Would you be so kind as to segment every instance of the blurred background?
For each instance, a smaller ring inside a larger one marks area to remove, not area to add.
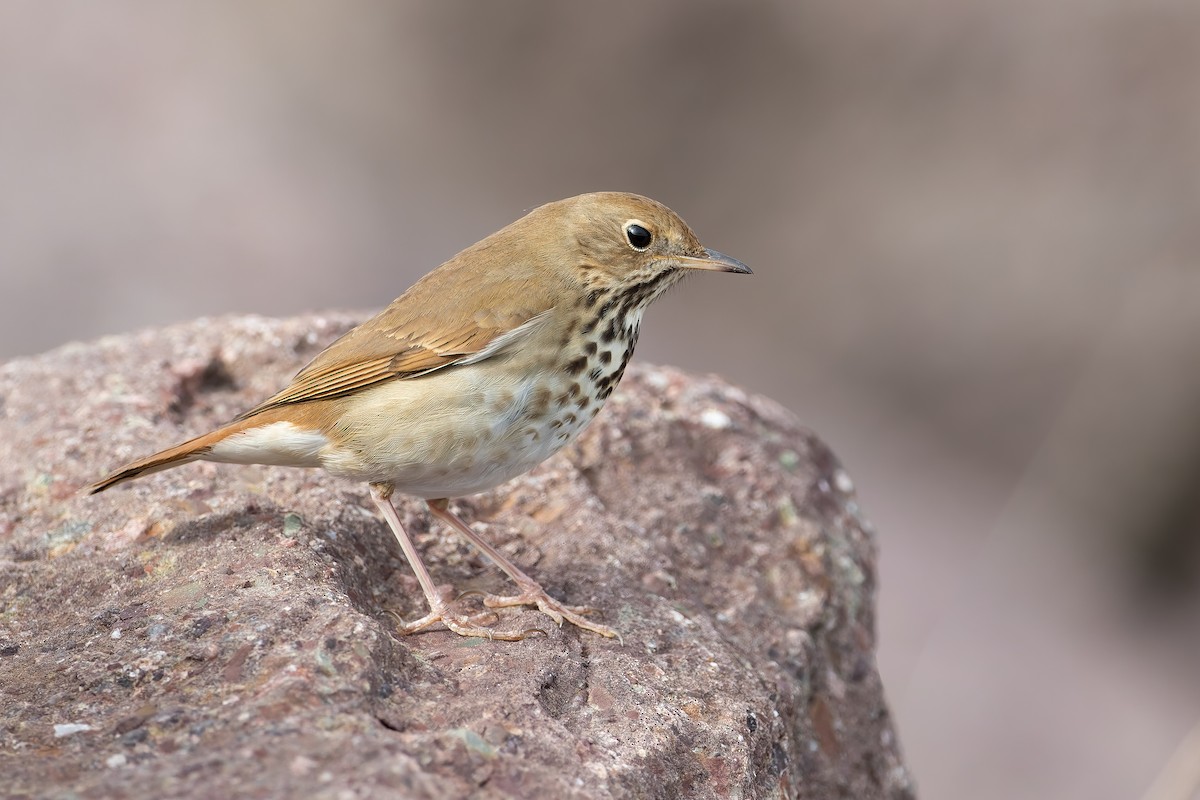
[[[286,315],[322,308],[380,308],[431,267],[539,203],[585,191],[622,188],[672,205],[709,245],[752,264],[755,277],[695,279],[657,303],[644,328],[638,357],[714,373],[780,400],[832,445],[849,467],[881,545],[880,664],[906,753],[924,798],[1170,798],[1168,763],[1200,765],[1200,751],[1175,751],[1200,719],[1200,7],[1185,0],[976,0],[602,3],[76,2],[0,6],[0,359],[40,352],[64,342],[231,311]]]

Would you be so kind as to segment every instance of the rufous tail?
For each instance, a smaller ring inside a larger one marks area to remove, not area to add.
[[[88,494],[95,494],[123,482],[200,459],[209,449],[212,443],[221,437],[213,438],[218,431],[188,441],[155,454],[128,463],[99,481],[90,485],[86,490]]]
[[[230,435],[263,424],[263,420],[256,417],[236,421],[214,431],[197,437],[149,456],[128,463],[102,479],[85,488],[88,494],[95,494],[129,480],[198,460],[203,460],[210,453],[213,446]]]

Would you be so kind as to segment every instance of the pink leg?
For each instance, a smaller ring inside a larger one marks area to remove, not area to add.
[[[526,637],[527,632],[512,634],[498,633],[489,628],[478,626],[469,618],[453,614],[437,590],[429,573],[420,558],[412,541],[404,529],[391,500],[393,488],[390,484],[372,483],[370,487],[371,497],[394,533],[426,597],[430,610],[427,615],[411,623],[400,622],[399,631],[403,634],[415,633],[439,622],[443,623],[450,630],[461,635],[485,637],[491,639],[518,640]]]
[[[581,615],[591,609],[568,606],[549,596],[540,585],[507,559],[496,549],[472,530],[466,523],[449,510],[447,498],[427,501],[431,513],[458,531],[495,563],[517,584],[521,593],[511,596],[484,595],[484,604],[490,608],[524,605],[534,605],[561,626],[564,619],[579,627],[592,631],[608,638],[620,637],[616,630],[589,620]]]

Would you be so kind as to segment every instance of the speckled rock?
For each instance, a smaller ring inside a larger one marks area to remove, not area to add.
[[[361,487],[308,470],[192,464],[90,498],[78,489],[121,462],[211,428],[271,393],[354,320],[348,314],[277,321],[251,317],[210,320],[72,346],[0,368],[0,795],[79,798],[272,797],[904,798],[912,795],[874,663],[875,544],[855,502],[852,484],[827,448],[778,406],[713,379],[635,365],[592,428],[574,445],[520,480],[455,505],[482,532],[565,602],[592,605],[624,635],[621,642],[554,625],[533,610],[503,610],[497,626],[547,632],[516,643],[464,639],[441,630],[397,639],[389,611],[410,619],[423,613],[423,598],[394,540]],[[419,501],[398,503],[437,580],[464,589],[506,590],[504,577],[455,536],[431,525]]]

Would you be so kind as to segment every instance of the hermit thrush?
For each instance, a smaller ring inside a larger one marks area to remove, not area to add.
[[[688,226],[666,206],[631,193],[593,193],[547,204],[470,247],[422,278],[382,312],[338,339],[298,373],[289,386],[222,428],[124,466],[89,488],[93,493],[142,475],[196,460],[322,468],[331,474],[369,482],[373,500],[392,529],[427,598],[430,613],[399,628],[409,634],[439,622],[461,635],[514,639],[525,634],[502,634],[453,609],[436,589],[391,503],[393,491],[425,498],[431,513],[461,533],[500,567],[519,587],[517,595],[483,597],[488,608],[534,604],[561,626],[563,620],[611,638],[616,632],[581,615],[589,610],[561,604],[450,511],[447,499],[485,491],[529,470],[571,442],[596,415],[620,379],[637,340],[642,315],[648,304],[692,270],[750,273],[743,263],[703,247]]]

